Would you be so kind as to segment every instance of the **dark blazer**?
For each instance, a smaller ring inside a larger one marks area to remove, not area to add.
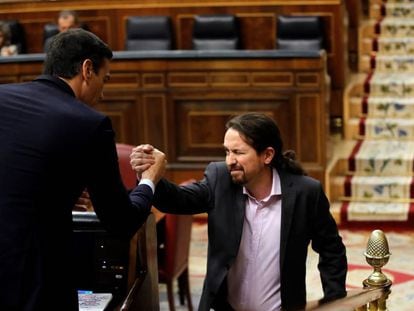
[[[70,87],[60,79],[43,76],[32,82],[0,86],[0,310],[78,310],[77,293],[73,285],[72,274],[72,209],[83,189],[88,188],[97,216],[109,230],[129,238],[145,220],[150,210],[152,191],[147,185],[141,185],[128,194],[122,183],[119,171],[113,130],[109,119],[76,99]]]
[[[307,251],[310,241],[313,249],[321,255],[318,267],[320,271],[325,299],[345,296],[345,282],[347,267],[345,248],[338,233],[336,224],[329,211],[329,204],[320,183],[312,178],[300,175],[294,175],[283,171],[279,171],[282,193],[282,209],[280,255],[281,287],[282,306],[286,311],[305,304],[306,300],[305,280]],[[224,162],[210,163],[206,169],[204,179],[197,183],[179,187],[162,179],[157,186],[154,198],[154,205],[163,212],[182,214],[208,213],[208,254],[207,271],[200,303],[199,310],[210,310],[210,307],[221,306],[226,299],[226,279],[229,268],[234,262],[238,252],[240,244],[245,211],[245,201],[246,197],[242,192],[242,186],[234,184]]]

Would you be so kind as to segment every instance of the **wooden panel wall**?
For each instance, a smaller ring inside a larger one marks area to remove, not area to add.
[[[116,133],[117,141],[135,145],[143,143],[149,143],[166,152],[170,164],[179,170],[185,168],[193,173],[202,170],[207,162],[224,159],[224,151],[222,146],[225,122],[233,115],[249,111],[260,111],[268,114],[276,120],[280,128],[286,149],[293,149],[297,151],[298,157],[310,174],[323,182],[326,163],[327,121],[327,100],[329,92],[326,71],[326,54],[321,54],[320,58],[291,58],[271,59],[267,58],[241,59],[113,59],[111,66],[111,80],[104,88],[104,99],[96,108],[111,117]],[[40,73],[42,67],[40,62],[0,64],[0,82],[21,81],[30,80]]]
[[[81,21],[87,24],[90,30],[107,42],[115,50],[123,50],[125,34],[125,20],[128,16],[137,15],[167,15],[172,17],[175,36],[175,44],[177,49],[191,49],[192,17],[197,14],[219,14],[223,13],[234,14],[240,19],[243,48],[248,49],[274,49],[276,36],[276,17],[281,14],[292,15],[318,15],[323,17],[327,42],[328,70],[331,77],[331,83],[332,91],[329,111],[332,116],[342,116],[343,91],[346,84],[348,67],[347,62],[347,43],[346,12],[342,0],[297,0],[293,1],[277,0],[197,0],[173,0],[154,1],[146,0],[129,0],[117,1],[113,0],[41,1],[5,1],[0,4],[0,19],[17,19],[22,23],[27,35],[28,53],[37,53],[42,51],[43,33],[44,24],[55,21],[59,11],[63,9],[73,9],[79,12]],[[346,0],[350,2],[355,0]]]

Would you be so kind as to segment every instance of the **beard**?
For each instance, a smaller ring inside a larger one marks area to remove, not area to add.
[[[229,166],[229,172],[231,176],[233,183],[240,185],[242,185],[246,184],[247,180],[245,175],[244,170],[242,167],[231,166],[230,168]]]

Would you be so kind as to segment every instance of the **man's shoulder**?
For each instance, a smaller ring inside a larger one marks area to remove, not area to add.
[[[219,169],[227,169],[227,167],[225,161],[212,161],[214,162],[210,162],[207,167],[208,169],[209,167],[214,168],[212,167]]]
[[[206,172],[214,172],[218,174],[219,175],[224,174],[228,174],[228,171],[226,163],[223,161],[216,161],[214,162],[210,162],[207,167],[206,170]]]
[[[108,117],[79,100],[62,89],[50,83],[45,83],[44,81],[34,80],[26,82],[20,83],[0,84],[0,96],[5,100],[12,102],[21,102],[29,105],[33,105],[50,113],[65,117],[72,117],[78,120],[101,122]]]
[[[224,161],[221,161],[217,162],[210,162],[205,171],[205,176],[209,182],[215,183],[216,182],[220,183],[221,186],[229,184],[232,184],[231,180],[231,176],[227,167],[226,163]]]
[[[30,88],[34,85],[32,80],[27,82],[16,83],[12,83],[0,84],[0,91],[4,92],[10,90],[10,91],[14,90],[23,91],[28,88]]]
[[[318,187],[322,184],[321,183],[320,181],[312,177],[307,175],[297,174],[291,173],[285,170],[280,170],[282,171],[278,171],[282,183],[290,183],[299,187],[307,186],[312,187]]]

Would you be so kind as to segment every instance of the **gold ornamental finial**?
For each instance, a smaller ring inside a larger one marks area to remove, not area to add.
[[[374,268],[374,272],[364,281],[364,285],[371,286],[382,286],[386,285],[391,284],[391,281],[382,273],[381,269],[388,261],[391,254],[389,250],[388,242],[385,235],[383,231],[379,230],[374,230],[371,234],[367,244],[367,248],[364,254],[366,258],[367,263]]]

